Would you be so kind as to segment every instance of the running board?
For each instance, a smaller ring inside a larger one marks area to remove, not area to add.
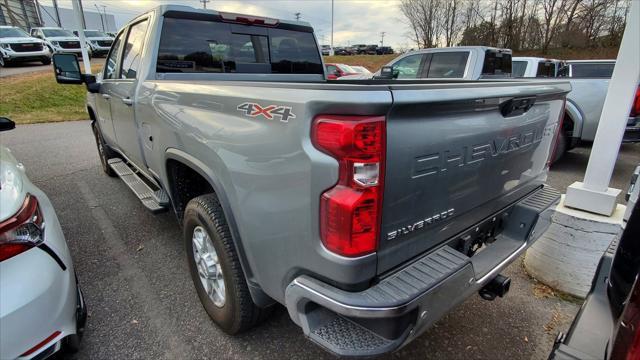
[[[154,213],[162,212],[167,210],[169,206],[169,198],[167,193],[163,189],[154,190],[144,181],[120,158],[113,158],[108,160],[108,164],[113,170],[133,192],[147,209]]]

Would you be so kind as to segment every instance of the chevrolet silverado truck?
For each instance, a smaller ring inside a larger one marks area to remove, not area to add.
[[[461,46],[459,47],[431,48],[407,52],[399,56],[384,66],[391,69],[391,78],[399,80],[432,79],[448,79],[476,80],[486,78],[511,78],[512,66],[512,53],[510,49],[505,49],[481,46]],[[381,69],[372,74],[363,74],[342,76],[339,80],[356,80],[369,79],[381,77]]]
[[[615,60],[569,60],[565,62],[558,60],[552,60],[537,58],[521,58],[515,57],[513,60],[514,76],[521,77],[563,77],[570,81],[572,89],[568,95],[563,123],[563,130],[559,136],[556,154],[556,160],[561,157],[564,152],[569,150],[581,142],[590,142],[594,140],[608,88],[615,64]],[[623,142],[640,142],[640,86],[636,93],[635,99],[627,121],[627,127],[624,135]]]
[[[231,335],[253,327],[277,302],[287,307],[290,317],[310,340],[333,353],[346,356],[370,356],[391,352],[410,342],[459,303],[478,291],[485,300],[505,295],[511,281],[499,273],[522,254],[549,225],[549,214],[560,195],[544,183],[569,83],[561,81],[513,80],[398,80],[329,81],[314,32],[308,23],[165,5],[137,17],[119,31],[100,75],[81,74],[75,55],[56,54],[54,70],[58,83],[85,84],[88,90],[87,107],[104,173],[120,177],[151,212],[172,210],[182,226],[186,255],[195,288],[205,310],[218,326]]]

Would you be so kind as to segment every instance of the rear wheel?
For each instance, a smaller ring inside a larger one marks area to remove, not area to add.
[[[94,123],[92,127],[96,141],[98,151],[100,160],[103,170],[108,176],[112,177],[116,177],[117,175],[113,169],[109,166],[108,161],[110,159],[116,157],[115,153],[105,144],[101,134],[98,128]]]
[[[9,61],[4,59],[0,54],[0,67],[7,67],[9,65]]]
[[[568,149],[568,134],[563,130],[561,131],[560,131],[558,135],[558,139],[556,141],[556,145],[555,149],[554,156],[552,163],[553,164],[559,160],[566,152]]]
[[[41,61],[43,65],[50,65],[51,63],[51,58],[49,57],[44,57]]]
[[[184,217],[184,238],[190,271],[197,293],[204,308],[213,321],[224,331],[229,334],[236,334],[249,329],[259,322],[266,310],[258,307],[253,303],[241,265],[221,206],[215,194],[207,194],[192,199],[186,206]]]

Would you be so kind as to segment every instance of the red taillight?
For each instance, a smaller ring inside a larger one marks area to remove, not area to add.
[[[61,332],[59,331],[55,331],[55,332],[30,349],[28,350],[24,353],[19,356],[24,357],[31,355],[46,345],[61,334]]]
[[[560,111],[559,118],[557,123],[558,125],[554,133],[549,154],[547,161],[547,167],[550,167],[556,155],[557,147],[560,136],[560,132],[563,131],[563,127],[565,114],[566,103],[566,99],[564,99]]]
[[[630,117],[636,117],[640,116],[640,86],[639,86],[636,92],[634,101],[631,108]]]
[[[312,132],[312,140],[315,146],[338,160],[339,166],[339,179],[336,185],[322,194],[320,201],[320,229],[322,242],[327,249],[337,254],[350,257],[360,256],[374,252],[377,248],[380,225],[384,170],[385,144],[385,118],[381,116],[372,117],[366,116],[338,116],[328,115],[317,117],[314,121]]]
[[[234,13],[223,12],[219,12],[220,16],[221,16],[223,21],[228,22],[247,24],[255,25],[268,26],[275,26],[279,24],[279,20],[271,18],[252,16]]]
[[[28,194],[27,195],[21,207],[16,214],[0,223],[0,261],[3,261],[21,253],[39,244],[42,240],[42,229],[43,219],[40,211],[38,202],[35,196]]]
[[[618,326],[612,346],[611,356],[611,360],[640,360],[640,284],[637,279],[628,300],[620,317]]]

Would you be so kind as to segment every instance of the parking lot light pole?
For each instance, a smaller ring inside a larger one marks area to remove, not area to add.
[[[640,12],[640,1],[631,1],[631,6],[618,55],[603,107],[597,131],[583,182],[575,182],[567,188],[565,206],[611,217],[615,209],[617,196],[621,190],[608,187],[610,182],[634,97],[640,78]]]
[[[83,25],[84,18],[79,1],[81,0],[72,0],[72,4],[77,26],[78,35],[80,39],[82,55],[82,58],[84,66],[84,70],[85,74],[91,74],[91,67],[87,49],[86,38],[85,38]]]

